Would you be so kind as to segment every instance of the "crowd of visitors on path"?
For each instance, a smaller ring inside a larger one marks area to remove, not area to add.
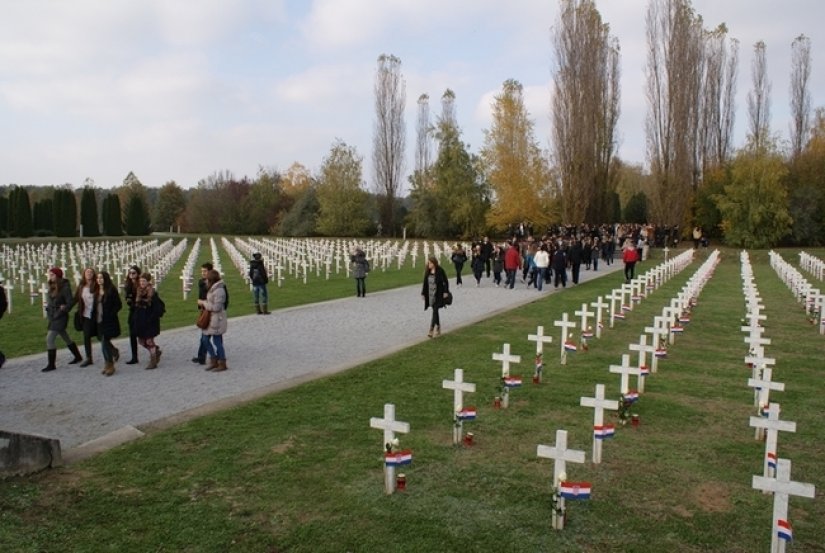
[[[139,345],[150,355],[145,369],[151,370],[159,367],[162,351],[155,340],[161,333],[161,320],[166,310],[165,304],[155,288],[152,275],[133,265],[128,270],[123,287],[123,299],[108,272],[88,267],[84,269],[79,283],[73,293],[61,267],[51,267],[47,273],[48,287],[45,300],[47,363],[41,371],[47,373],[57,369],[57,338],[61,339],[73,357],[67,363],[86,367],[94,365],[93,340],[98,338],[104,363],[101,373],[107,377],[115,374],[121,351],[111,342],[122,334],[120,315],[124,302],[127,308],[126,318],[131,356],[126,364],[133,365],[139,363]],[[199,313],[197,325],[202,329],[197,352],[191,361],[206,366],[206,371],[221,372],[227,370],[226,357],[223,338],[228,326],[226,311],[229,305],[229,293],[219,273],[211,262],[201,265],[201,277],[198,282],[197,306]],[[269,314],[267,288],[268,276],[260,253],[254,253],[249,272],[257,314]],[[83,335],[83,354],[68,332],[70,317],[73,327]],[[7,305],[5,291],[0,285],[0,319],[5,312]],[[0,351],[0,368],[6,360]]]

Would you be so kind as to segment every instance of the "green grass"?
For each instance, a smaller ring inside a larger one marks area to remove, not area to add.
[[[607,372],[699,265],[698,261],[653,294],[592,346],[590,352],[573,354],[563,367],[547,352],[544,384],[530,385],[532,343],[525,337],[607,291],[614,281],[592,281],[380,360],[157,433],[70,467],[0,482],[0,530],[4,551],[283,551],[298,552],[391,551],[749,552],[769,550],[772,497],[751,488],[751,475],[761,473],[764,443],[755,441],[747,420],[753,411],[740,322],[744,312],[737,250],[724,250],[723,261],[703,291],[686,333],[678,337],[638,404],[641,426],[619,428],[616,438],[605,443],[602,464],[568,464],[569,478],[593,482],[592,500],[569,503],[567,528],[559,533],[550,529],[551,461],[536,458],[536,444],[553,444],[558,427],[569,430],[569,446],[591,452],[592,409],[579,407],[579,396],[592,396],[596,382],[606,383],[608,397],[617,397],[618,377]],[[780,433],[779,456],[793,460],[792,479],[817,484],[818,499],[791,498],[789,516],[795,533],[793,552],[822,552],[825,512],[822,496],[825,430],[819,422],[825,410],[822,359],[825,337],[818,335],[760,250],[750,255],[767,314],[766,335],[774,341],[765,351],[778,360],[773,379],[785,382],[786,391],[771,394],[782,406],[782,419],[797,421],[797,433]],[[383,493],[380,432],[369,428],[369,417],[380,416],[384,402],[395,403],[398,418],[409,422],[412,430],[400,440],[414,451],[414,463],[405,469],[409,489],[387,497]],[[440,388],[441,380],[452,377],[454,367],[463,367],[466,379],[478,387],[465,401],[478,407],[479,419],[464,426],[477,437],[472,448],[454,448],[451,443],[451,393]],[[490,357],[506,341],[524,360],[512,373],[524,375],[525,385],[513,392],[508,410],[493,410],[500,368]],[[796,263],[795,251],[785,250],[784,259]]]
[[[42,318],[41,301],[39,296],[31,304],[27,285],[24,292],[17,285],[13,293],[14,312],[6,316],[0,324],[0,347],[8,358],[45,351],[46,320]],[[270,310],[335,299],[354,295],[355,289],[354,279],[341,274],[331,276],[327,281],[322,270],[320,276],[311,275],[306,284],[292,276],[287,276],[279,287],[274,280],[268,285]],[[180,275],[197,237],[193,235],[188,237],[188,247],[157,289],[167,306],[167,311],[161,323],[162,330],[194,325],[197,314],[197,288],[190,292],[187,301],[183,299]],[[214,236],[224,272],[222,276],[230,292],[229,317],[248,315],[255,312],[251,291],[240,272],[232,263],[218,236]],[[423,261],[420,255],[414,268],[410,259],[399,269],[395,265],[386,271],[376,268],[367,276],[367,288],[369,292],[384,290],[419,282],[423,269]],[[208,235],[203,235],[194,275],[196,281],[200,276],[200,264],[213,259]],[[121,313],[122,335],[127,337],[126,308]],[[68,331],[78,342],[82,344],[82,333],[75,331],[70,323]],[[159,243],[165,241],[167,237],[157,237]],[[175,244],[181,239],[175,235]]]

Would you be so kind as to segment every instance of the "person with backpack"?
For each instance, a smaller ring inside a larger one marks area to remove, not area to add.
[[[255,252],[251,261],[248,276],[253,287],[253,298],[257,314],[267,315],[271,313],[268,310],[268,293],[267,289],[268,277],[261,253]]]
[[[362,249],[357,248],[350,258],[351,264],[350,268],[352,272],[353,277],[356,281],[356,287],[357,297],[365,297],[365,279],[370,270],[370,265],[365,253]]]
[[[150,352],[150,360],[145,369],[149,370],[157,368],[162,352],[155,342],[155,338],[160,334],[160,320],[165,312],[165,305],[152,284],[152,275],[145,271],[139,278],[139,285],[134,302],[135,308],[134,323],[136,336],[140,345]]]
[[[8,301],[5,289],[2,285],[2,281],[0,281],[0,318],[1,320],[8,308]],[[4,353],[0,350],[0,368],[2,368],[6,360]]]

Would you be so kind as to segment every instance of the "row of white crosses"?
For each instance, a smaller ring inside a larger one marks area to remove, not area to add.
[[[784,391],[784,384],[772,381],[772,370],[769,366],[775,364],[775,359],[764,357],[764,345],[770,345],[770,339],[763,339],[761,322],[765,320],[750,262],[747,252],[741,252],[740,257],[743,290],[746,300],[747,318],[748,324],[741,328],[754,340],[748,341],[750,350],[744,361],[759,371],[759,379],[755,376],[749,379],[748,384],[758,392],[758,415],[750,417],[750,426],[756,428],[756,439],[765,441],[765,452],[763,460],[763,475],[752,475],[752,487],[767,494],[773,493],[774,497],[771,527],[771,553],[785,553],[785,544],[793,538],[792,527],[788,519],[788,507],[789,495],[811,498],[815,498],[815,488],[813,484],[791,481],[791,461],[777,456],[778,436],[779,431],[796,432],[796,422],[780,420],[780,405],[769,398],[770,390]]]
[[[816,257],[809,253],[802,251],[799,252],[800,262],[802,269],[814,275],[819,280],[825,280],[825,261]]]
[[[786,261],[776,252],[772,250],[769,253],[770,265],[776,271],[780,278],[792,292],[799,303],[802,303],[805,310],[809,317],[813,317],[814,312],[821,314],[825,311],[825,294],[811,284],[798,269]],[[819,316],[819,330],[820,334],[825,334],[825,317]]]
[[[50,267],[57,266],[63,270],[65,278],[75,285],[81,281],[83,270],[87,267],[108,271],[119,288],[129,266],[134,264],[147,268],[160,282],[186,248],[186,240],[179,241],[176,246],[171,238],[161,243],[155,239],[147,241],[108,241],[90,242],[86,241],[36,244],[3,245],[0,249],[0,275],[5,275],[7,294],[13,305],[14,292],[25,294],[27,286],[31,306],[39,295],[41,299],[39,307],[44,318],[47,288],[47,272]]]
[[[182,292],[184,301],[188,298],[188,293],[191,291],[194,284],[194,273],[200,253],[201,239],[197,238],[181,270],[181,274],[180,278],[182,285]]]

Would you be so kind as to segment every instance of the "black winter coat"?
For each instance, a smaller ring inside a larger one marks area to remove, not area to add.
[[[55,295],[47,294],[47,300],[46,311],[48,323],[48,330],[55,331],[64,331],[67,327],[69,313],[74,304],[74,298],[68,281],[62,278]]]
[[[152,338],[160,335],[160,324],[161,310],[160,303],[157,301],[159,297],[154,289],[152,295],[148,297],[138,295],[135,300],[134,323],[134,334],[140,338]]]
[[[438,266],[435,273],[436,290],[435,297],[435,307],[442,308],[444,307],[444,294],[449,292],[449,282],[446,273],[442,267]],[[422,288],[422,293],[425,303],[424,308],[426,311],[430,306],[429,295],[429,287],[428,282],[429,270],[424,276]]]
[[[102,296],[96,295],[96,312],[101,314],[100,320],[97,325],[97,332],[99,337],[104,338],[112,338],[120,336],[121,330],[118,313],[122,308],[122,302],[116,289],[112,288]]]

